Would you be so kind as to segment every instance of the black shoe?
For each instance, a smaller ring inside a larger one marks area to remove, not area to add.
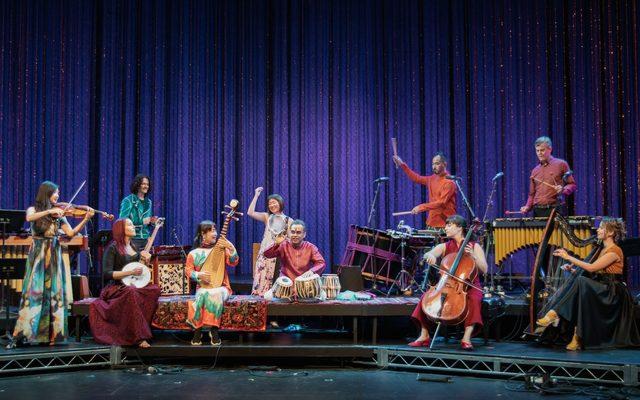
[[[221,340],[219,336],[218,329],[212,329],[210,332],[210,337],[211,345],[213,346],[217,346],[221,345]]]
[[[198,330],[195,330],[194,335],[191,341],[191,345],[195,345],[194,346],[198,345],[202,345],[202,332],[200,329],[196,329]]]

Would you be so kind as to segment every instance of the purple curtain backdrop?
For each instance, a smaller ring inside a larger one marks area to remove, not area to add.
[[[443,150],[450,158],[450,171],[463,176],[462,185],[478,214],[484,210],[492,176],[503,170],[491,219],[525,203],[529,172],[536,162],[533,146],[535,138],[545,133],[554,139],[554,154],[569,161],[580,188],[569,204],[573,214],[623,216],[631,235],[638,236],[640,175],[640,104],[637,1],[562,1],[183,1],[4,1],[0,6],[0,180],[1,208],[24,208],[33,203],[38,184],[46,178],[61,184],[64,200],[83,179],[89,184],[77,200],[114,213],[137,171],[152,175],[154,211],[168,220],[159,242],[172,243],[170,232],[175,228],[181,242],[189,243],[198,220],[218,217],[224,204],[237,197],[245,211],[257,185],[285,196],[287,214],[308,221],[309,237],[333,264],[340,261],[350,224],[365,224],[373,193],[372,181],[379,176],[392,177],[381,193],[375,225],[386,228],[398,224],[391,212],[409,209],[426,199],[425,189],[409,182],[391,163],[391,137],[398,137],[400,155],[417,171],[428,172],[432,153]],[[230,236],[244,258],[237,272],[250,273],[251,243],[261,240],[263,226],[246,217],[232,227]],[[415,227],[424,225],[422,216],[405,219]],[[101,220],[99,229],[110,225]]]

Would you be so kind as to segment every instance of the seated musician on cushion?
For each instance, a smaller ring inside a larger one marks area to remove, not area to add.
[[[292,222],[289,232],[289,239],[286,239],[286,231],[276,237],[275,243],[264,252],[264,256],[268,258],[278,257],[281,263],[280,276],[286,276],[293,281],[299,277],[308,277],[314,274],[321,275],[325,268],[326,263],[318,249],[314,244],[304,240],[306,236],[306,224],[301,220],[298,219]]]
[[[426,262],[431,265],[435,265],[438,259],[458,252],[460,244],[464,241],[467,227],[467,221],[460,215],[454,215],[447,218],[445,228],[448,242],[436,246],[424,256]],[[483,324],[481,314],[482,292],[472,287],[467,287],[468,313],[464,321],[465,330],[461,343],[462,350],[472,350],[471,336],[481,328]],[[434,327],[434,322],[429,319],[422,308],[423,296],[410,317],[421,329],[420,336],[408,345],[414,347],[429,347],[431,340],[428,329]],[[482,248],[478,243],[469,242],[464,251],[474,260],[475,268],[479,269],[482,273],[486,273],[487,269],[486,257]],[[477,288],[480,284],[477,274],[472,283]]]
[[[112,230],[113,240],[104,252],[102,265],[104,278],[108,281],[108,285],[103,288],[98,299],[91,304],[89,316],[92,333],[96,342],[113,345],[137,345],[143,348],[150,346],[147,340],[153,338],[150,325],[157,306],[157,301],[161,292],[157,285],[151,284],[141,288],[123,285],[122,279],[130,275],[142,275],[142,266],[130,271],[122,271],[123,267],[129,263],[141,260],[148,261],[151,255],[146,251],[139,251],[132,240],[136,234],[135,226],[130,219],[118,219],[113,225]]]
[[[222,283],[219,287],[207,288],[199,286],[203,284],[209,284],[214,277],[208,272],[203,269],[208,256],[215,247],[225,248],[225,265],[236,266],[239,261],[238,254],[233,244],[224,237],[219,237],[214,222],[205,220],[198,225],[193,247],[187,257],[186,266],[186,275],[199,284],[196,291],[195,299],[188,302],[188,317],[186,322],[195,329],[194,336],[191,342],[192,345],[201,345],[202,329],[208,329],[209,331],[211,345],[216,346],[221,344],[218,331],[220,326],[224,303],[232,293],[228,274],[225,267]]]
[[[544,317],[537,320],[537,325],[541,327],[556,326],[562,321],[568,323],[573,333],[573,338],[566,348],[573,351],[583,348],[598,348],[636,346],[640,345],[640,335],[634,316],[633,300],[624,282],[623,273],[623,265],[624,257],[621,249],[616,243],[623,239],[625,234],[624,224],[619,220],[611,218],[604,218],[597,231],[597,236],[604,246],[595,262],[585,262],[570,255],[562,248],[553,253],[572,264],[563,267],[577,274],[582,269],[585,273],[577,276],[555,296],[556,300]]]

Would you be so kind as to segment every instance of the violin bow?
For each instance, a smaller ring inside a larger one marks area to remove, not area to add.
[[[86,180],[80,184],[80,185],[71,198],[68,202],[68,204],[66,208],[65,206],[65,211],[71,206],[74,200],[77,196],[86,183]]]
[[[483,293],[484,293],[484,289],[456,276],[445,270],[439,267],[434,265],[430,265],[430,268],[433,268],[438,271],[447,275],[451,278],[460,282]],[[495,294],[498,293],[494,290],[486,289],[490,293]],[[503,295],[499,295],[506,298],[513,298],[513,296],[510,296],[505,294]]]

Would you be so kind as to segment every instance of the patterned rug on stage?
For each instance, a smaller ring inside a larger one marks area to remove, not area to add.
[[[225,303],[222,318],[221,329],[231,331],[264,331],[266,327],[267,313],[267,303],[264,299],[251,296],[236,295],[230,297]],[[177,330],[191,330],[190,326],[186,324],[188,308],[188,301],[193,300],[194,296],[187,296],[177,295],[160,297],[158,301],[158,308],[152,322],[153,327],[158,329]]]

